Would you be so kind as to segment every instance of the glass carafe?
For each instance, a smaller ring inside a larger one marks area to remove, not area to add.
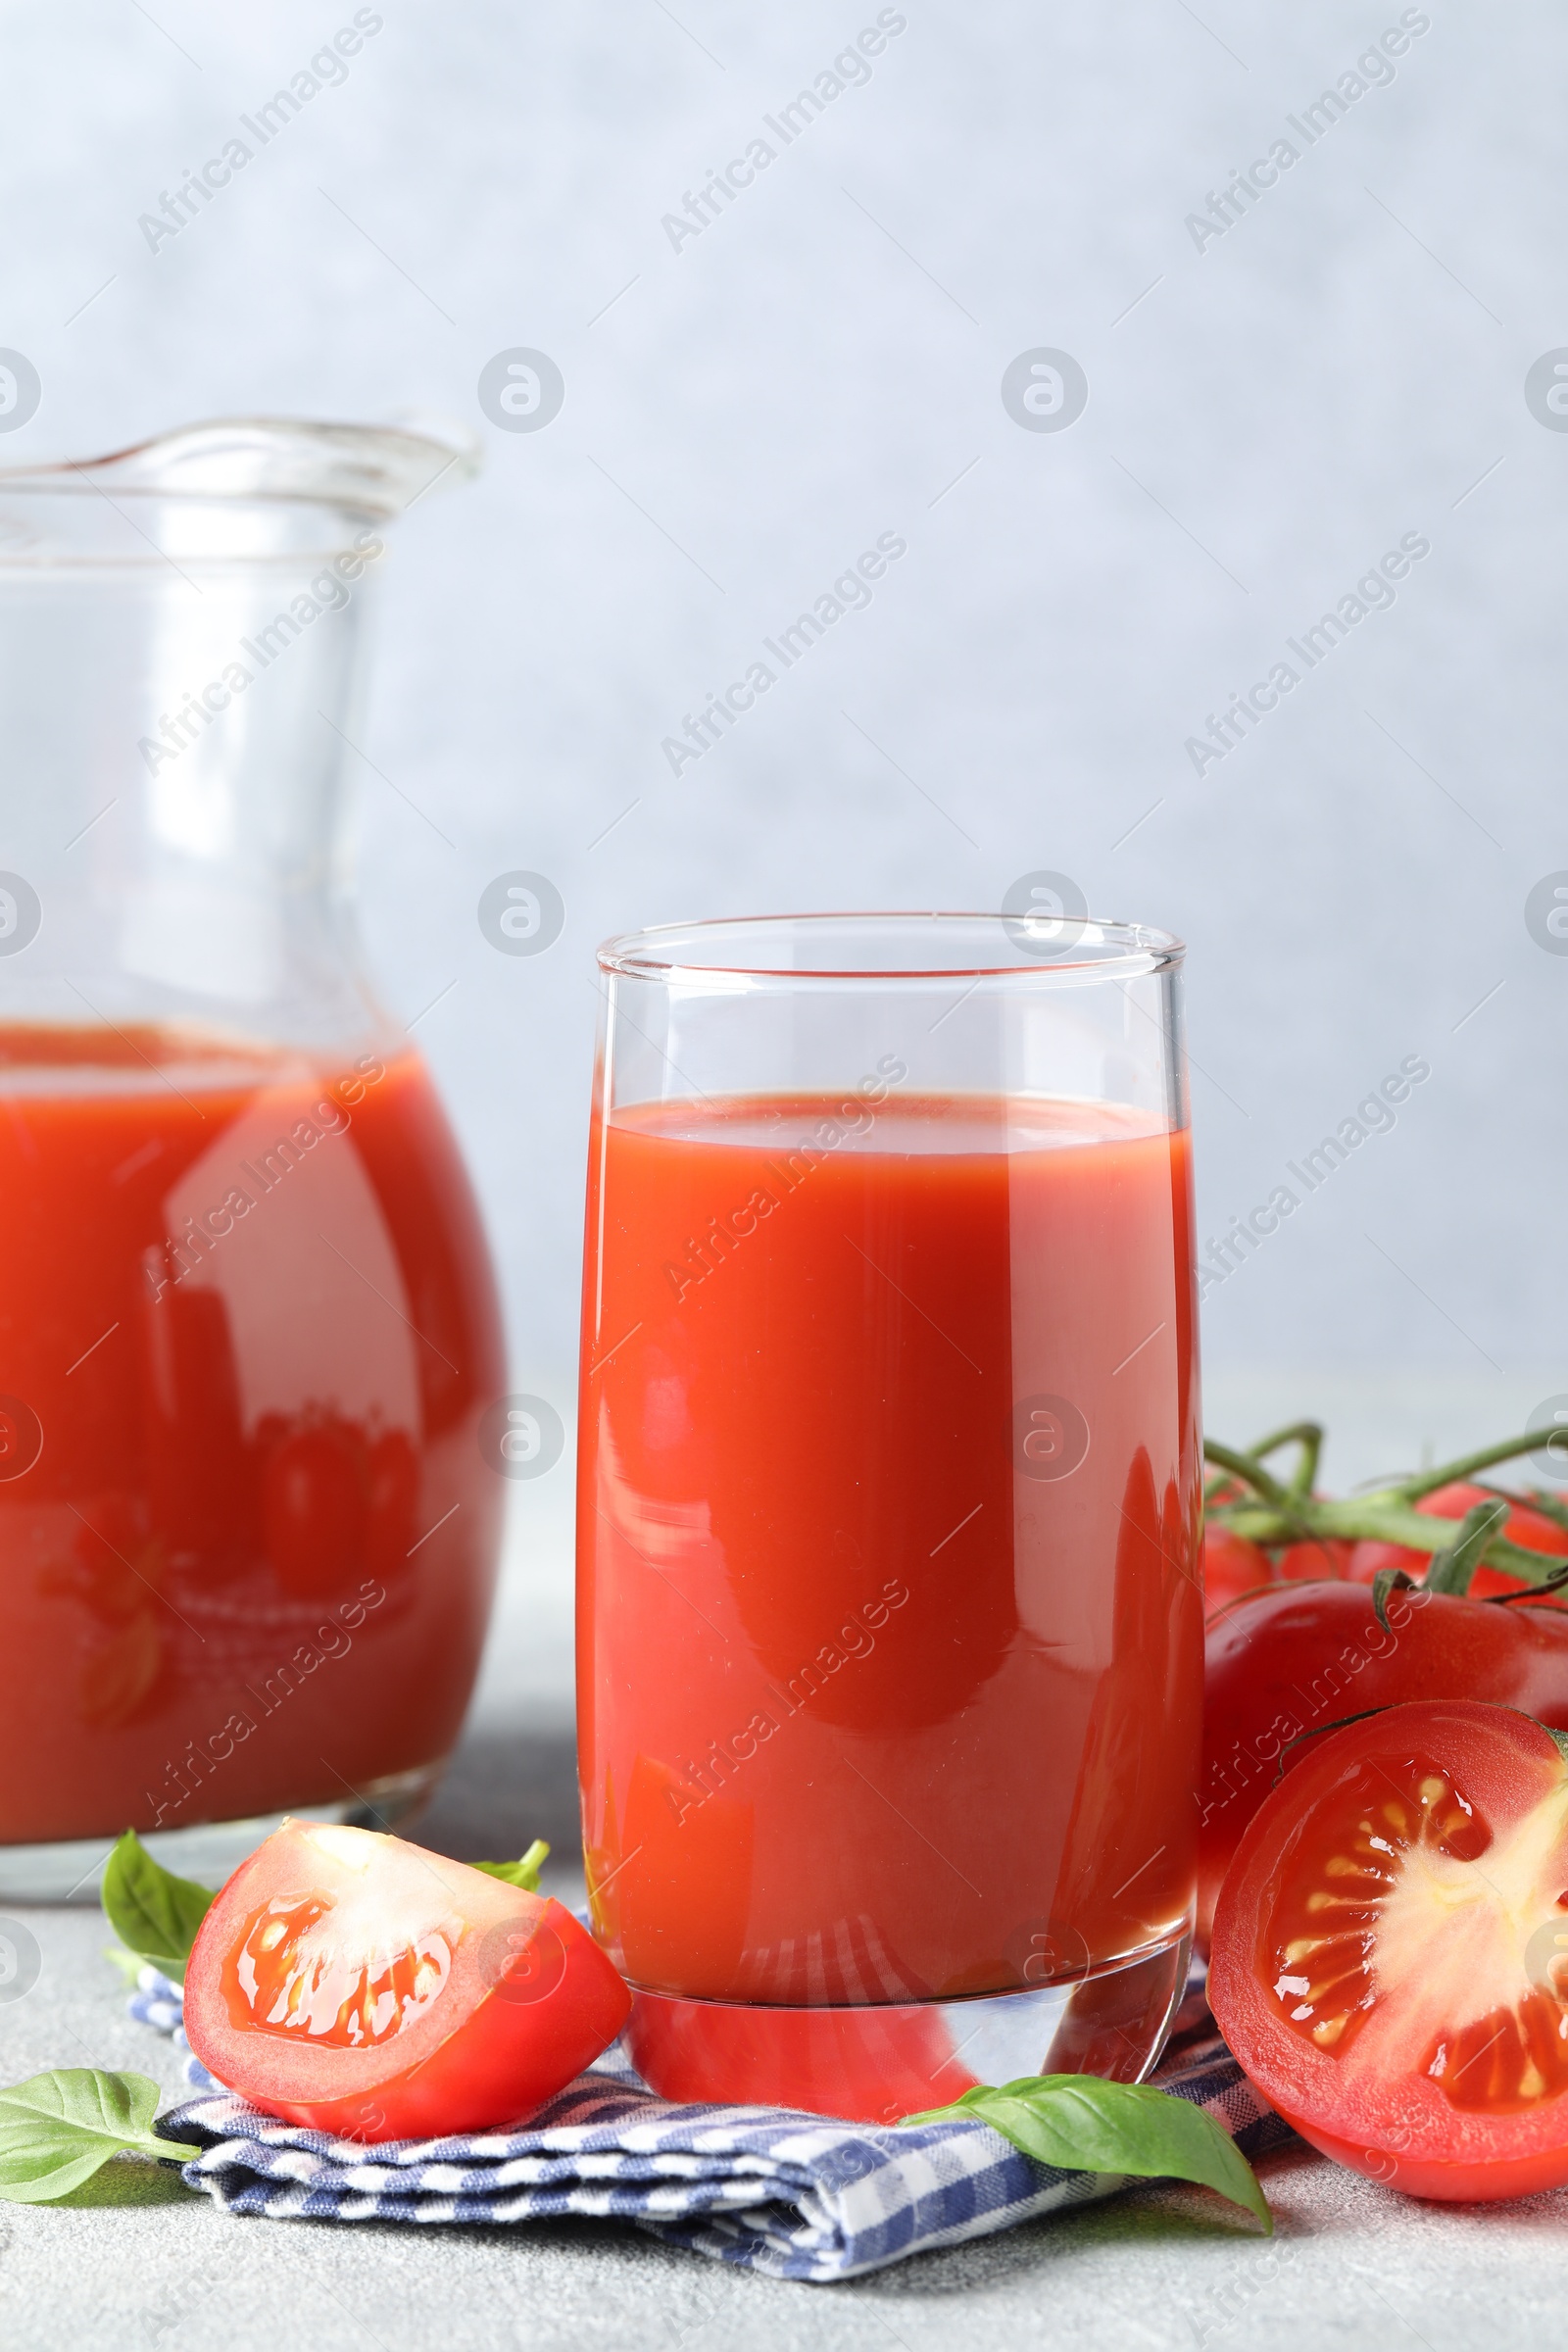
[[[285,1810],[384,1824],[422,1799],[456,1740],[477,1666],[495,1575],[503,1486],[480,1452],[479,1420],[505,1385],[493,1276],[468,1182],[420,1058],[364,976],[345,836],[365,622],[387,522],[420,493],[474,471],[471,446],[423,432],[244,419],[199,425],[96,463],[1,475],[0,482],[0,1895],[56,1900],[89,1884],[110,1840],[128,1825],[152,1836],[171,1866],[216,1878]]]

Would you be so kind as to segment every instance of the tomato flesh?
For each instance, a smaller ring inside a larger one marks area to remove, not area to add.
[[[1461,1701],[1398,1705],[1313,1742],[1253,1818],[1224,1884],[1215,1919],[1208,1997],[1231,2047],[1255,2084],[1312,2144],[1361,2172],[1414,2194],[1467,2201],[1512,2196],[1568,2182],[1568,1761],[1548,1731],[1513,1710]]]
[[[454,1949],[441,1929],[427,1926],[369,1952],[342,1950],[333,1906],[321,1896],[283,1893],[254,1912],[245,1937],[224,1956],[221,1981],[231,2022],[240,2032],[254,2026],[307,2035],[312,2046],[371,2047],[407,2030],[443,1991],[451,1973]]]
[[[272,2113],[342,2135],[374,2140],[473,2132],[515,2120],[559,2091],[612,2040],[630,2013],[629,1989],[584,1929],[563,1906],[400,1839],[359,1830],[289,1822],[248,1858],[220,1890],[198,1935],[186,1974],[184,2023],[191,2047],[219,2082]]]

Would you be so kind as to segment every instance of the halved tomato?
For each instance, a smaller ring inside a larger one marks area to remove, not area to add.
[[[369,2140],[446,2135],[514,2122],[562,2089],[616,2036],[630,2010],[629,1988],[582,1927],[561,1904],[390,1836],[291,1820],[266,1840],[220,1890],[198,1933],[185,1977],[184,2025],[192,2049],[219,2082],[274,2114],[335,2133]]]
[[[1232,2050],[1257,2087],[1313,2146],[1353,2169],[1414,2195],[1470,2201],[1513,2197],[1568,2182],[1568,1765],[1563,1739],[1513,1710],[1464,1701],[1397,1705],[1308,1744],[1248,1828],[1218,1900],[1208,1998]]]

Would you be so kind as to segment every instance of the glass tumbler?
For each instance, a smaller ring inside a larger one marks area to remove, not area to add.
[[[86,1891],[110,1841],[129,1825],[153,1836],[170,1866],[216,1884],[286,1810],[347,1821],[397,1818],[426,1793],[456,1739],[476,1669],[495,1573],[503,1483],[481,1450],[481,1418],[505,1385],[491,1268],[466,1176],[421,1059],[366,976],[355,926],[348,830],[362,698],[364,627],[391,518],[422,491],[474,470],[467,446],[390,429],[241,418],[190,427],[111,458],[0,478],[0,1896],[47,1900]]]
[[[775,2101],[880,2122],[1034,2070],[1140,2079],[1153,2063],[1185,1981],[1193,1904],[1201,1699],[1200,1447],[1179,942],[1138,925],[1063,917],[915,913],[758,918],[664,928],[607,944],[588,1181],[579,1462],[579,1760],[594,1930],[635,1988],[630,2046],[649,2081],[676,2098]]]

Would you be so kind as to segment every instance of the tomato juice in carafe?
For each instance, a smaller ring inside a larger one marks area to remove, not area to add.
[[[0,1029],[0,1380],[7,1450],[0,1458],[0,1706],[20,1767],[0,1778],[0,1841],[55,1841],[325,1803],[441,1760],[454,1744],[482,1642],[497,1534],[497,1482],[476,1446],[476,1417],[500,1384],[499,1345],[482,1239],[464,1173],[426,1074],[412,1052],[360,1054],[341,1071],[168,1034]]]
[[[222,1876],[285,1809],[384,1824],[421,1801],[455,1743],[477,1669],[498,1557],[503,1479],[480,1446],[480,1423],[505,1387],[497,1298],[473,1195],[424,1063],[364,976],[352,907],[348,764],[361,736],[360,649],[387,522],[423,490],[474,471],[472,444],[426,433],[244,418],[189,428],[94,464],[0,474],[0,723],[9,757],[0,788],[0,1894],[46,1900],[86,1886],[110,1839],[129,1825],[156,1837],[172,1867]]]

